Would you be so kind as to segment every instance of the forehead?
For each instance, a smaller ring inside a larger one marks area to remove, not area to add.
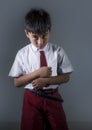
[[[31,32],[32,35],[36,35],[40,36],[49,34],[50,32],[51,31],[47,31],[42,33]]]

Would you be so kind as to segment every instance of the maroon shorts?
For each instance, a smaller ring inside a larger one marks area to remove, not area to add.
[[[65,115],[62,105],[62,104],[63,103],[59,102],[49,99],[41,97],[38,96],[33,93],[29,92],[31,91],[25,90],[24,97],[22,113],[21,126],[21,130],[45,130],[43,129],[48,130],[68,130],[68,128]],[[54,96],[58,98],[61,98],[60,94],[57,92],[53,93],[52,96]]]

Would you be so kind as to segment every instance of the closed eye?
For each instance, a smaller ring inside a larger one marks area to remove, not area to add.
[[[38,35],[33,35],[33,38],[37,40],[38,40]]]

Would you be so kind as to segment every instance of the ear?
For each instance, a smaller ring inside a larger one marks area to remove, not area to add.
[[[25,33],[28,38],[29,38],[29,31],[28,33],[26,29],[25,32]]]

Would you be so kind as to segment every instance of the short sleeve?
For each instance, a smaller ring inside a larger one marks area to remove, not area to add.
[[[22,58],[19,52],[18,52],[16,56],[13,64],[9,73],[9,76],[13,77],[17,77],[21,75],[23,75],[23,67]]]
[[[74,70],[72,65],[66,53],[62,47],[60,50],[59,48],[58,57],[58,73],[70,73],[74,71],[72,70]]]

